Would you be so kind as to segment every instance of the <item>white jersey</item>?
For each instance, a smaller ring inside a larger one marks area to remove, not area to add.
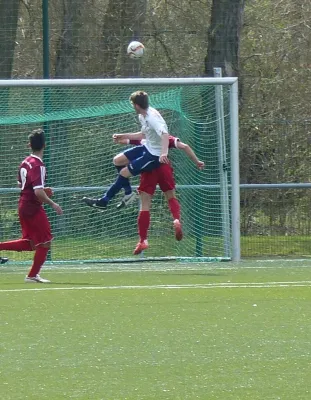
[[[144,135],[146,140],[144,144],[147,149],[152,155],[159,156],[161,155],[162,143],[161,138],[162,134],[168,133],[168,129],[165,121],[158,111],[151,107],[149,107],[146,116],[139,114],[139,120],[142,126],[141,130]]]

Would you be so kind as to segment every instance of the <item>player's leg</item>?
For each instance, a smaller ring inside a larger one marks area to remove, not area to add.
[[[145,250],[149,247],[147,237],[148,239],[148,232],[150,224],[150,209],[151,205],[152,195],[144,192],[140,192],[140,196],[141,204],[139,214],[137,219],[138,231],[140,239],[136,246],[136,247],[133,253],[135,255],[140,254],[144,250]]]
[[[180,241],[183,236],[182,228],[180,219],[181,219],[180,215],[181,211],[180,203],[176,197],[175,188],[175,181],[173,171],[173,169],[170,164],[162,164],[158,170],[157,169],[158,175],[158,181],[160,188],[163,192],[166,198],[171,214],[173,218],[173,223],[175,234],[176,240]]]
[[[140,209],[137,220],[138,230],[139,235],[140,239],[135,248],[134,254],[140,254],[144,250],[148,248],[148,232],[150,224],[150,213],[151,203],[152,197],[155,191],[157,183],[157,175],[155,172],[156,170],[147,172],[143,172],[140,177],[140,184],[138,190],[140,197],[141,202]]]
[[[113,162],[114,165],[119,173],[130,161],[128,157],[126,155],[127,152],[125,151],[124,153],[120,153],[116,156],[114,157]],[[124,181],[124,185],[123,187],[125,196],[129,196],[133,193],[132,189],[129,178],[126,183],[126,181]],[[118,208],[121,206],[117,207]]]
[[[123,182],[124,195],[120,202],[119,202],[115,208],[120,209],[129,205],[133,203],[137,200],[138,196],[136,191],[133,191],[130,183],[130,179],[126,178]],[[125,168],[125,166],[116,166],[117,169],[119,173],[120,173],[123,168]],[[131,176],[131,174],[128,175]]]
[[[45,211],[42,207],[27,223],[28,232],[31,237],[31,239],[34,244],[35,252],[32,265],[25,279],[25,282],[36,283],[50,283],[50,281],[41,277],[40,274],[41,269],[45,261],[46,261],[48,252],[51,246],[51,242],[53,238],[49,221]]]
[[[168,203],[169,209],[174,220],[176,219],[180,220],[181,218],[181,207],[179,202],[177,198],[176,197],[176,193],[174,189],[172,190],[167,190],[164,194],[166,199]]]
[[[131,161],[129,160],[135,156],[131,156],[131,154],[135,154],[136,157],[136,151],[135,153],[128,151],[136,148],[132,148],[127,150],[126,150],[123,152],[116,155],[113,159],[113,163],[115,166],[122,167],[126,166]],[[140,154],[140,151],[139,152]]]
[[[51,246],[50,242],[42,244],[36,246],[33,261],[33,263],[29,272],[25,279],[25,282],[38,283],[50,283],[50,281],[41,277],[39,273],[45,261],[46,261],[48,252]]]
[[[164,194],[167,200],[169,208],[173,218],[173,224],[175,233],[175,237],[177,241],[178,241],[182,240],[183,236],[182,227],[180,217],[180,213],[181,209],[180,204],[175,194],[175,190],[169,190],[164,193]]]
[[[0,250],[13,251],[19,252],[26,251],[33,251],[34,249],[34,245],[29,235],[27,221],[33,218],[31,217],[26,218],[20,210],[19,211],[19,220],[22,232],[22,238],[19,239],[2,242],[0,244]]]
[[[132,190],[129,183],[129,179],[124,177],[119,173],[115,181],[101,198],[95,198],[83,197],[82,200],[88,206],[103,210],[106,209],[108,204],[112,198],[116,196],[116,195],[122,188],[127,189],[128,194],[127,195],[127,196],[132,195]]]
[[[125,192],[125,195],[123,199],[123,204],[127,205],[136,200],[136,193],[132,191],[129,179],[133,174],[131,173],[124,174],[124,171],[128,169],[127,165],[143,156],[145,150],[145,146],[136,146],[125,151],[116,156],[113,161],[118,170],[119,174],[117,179],[113,185],[109,189],[103,198],[109,201],[123,188]]]
[[[15,251],[19,252],[24,251],[32,251],[33,249],[31,242],[27,239],[16,239],[18,240],[13,240],[0,243],[0,250]],[[4,264],[4,263],[8,262],[9,259],[6,257],[0,257],[0,264]]]
[[[130,174],[127,176],[123,176],[121,173],[126,167],[121,168],[117,177],[115,181],[101,198],[93,198],[83,197],[82,201],[89,206],[101,209],[105,209],[112,198],[123,188],[127,191],[126,196],[131,195],[132,191],[129,181]],[[136,146],[136,147],[129,149],[117,156],[116,155],[117,159],[114,159],[115,165],[119,168],[133,160],[137,157],[139,157],[143,154],[144,150],[144,146]]]
[[[146,150],[145,150],[143,154],[135,159],[131,160],[131,162],[125,167],[120,171],[120,173],[123,177],[127,178],[131,176],[136,176],[142,173],[143,172],[149,172],[159,167],[161,164],[159,161],[159,157],[153,155]]]
[[[136,176],[143,172],[151,171],[160,166],[159,157],[151,154],[145,149],[144,153],[139,157],[133,160],[125,167],[120,171],[120,175],[127,179],[132,176]],[[132,203],[137,199],[134,193],[130,194],[126,194],[123,198],[121,202],[118,206],[118,208],[128,205]]]
[[[0,251],[3,250],[20,252],[25,251],[32,251],[33,249],[29,240],[30,239],[25,239],[21,238],[21,239],[14,240],[3,242],[0,243]]]

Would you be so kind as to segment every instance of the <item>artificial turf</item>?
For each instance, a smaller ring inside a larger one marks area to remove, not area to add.
[[[167,262],[162,263],[110,264],[46,266],[41,275],[53,281],[50,285],[23,283],[26,270],[24,266],[5,264],[0,269],[1,334],[0,347],[0,399],[56,399],[143,399],[274,400],[311,399],[310,367],[311,363],[311,298],[310,261],[291,261],[275,262],[207,263],[192,264]]]

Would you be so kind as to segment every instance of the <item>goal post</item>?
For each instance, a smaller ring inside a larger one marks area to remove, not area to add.
[[[152,201],[149,241],[150,247],[139,260],[158,259],[203,260],[240,260],[239,192],[238,84],[236,78],[127,78],[122,79],[44,79],[0,80],[0,142],[1,146],[0,221],[0,242],[20,236],[16,209],[19,193],[15,185],[18,165],[29,153],[27,146],[27,137],[33,128],[44,127],[47,137],[47,145],[44,156],[48,174],[46,185],[54,188],[55,200],[64,208],[64,215],[60,217],[48,211],[55,239],[52,248],[51,258],[53,262],[118,261],[137,261],[132,252],[138,239],[137,228],[138,203],[118,212],[116,205],[123,193],[119,194],[103,213],[86,207],[81,200],[83,196],[100,197],[114,181],[117,173],[112,162],[113,157],[126,148],[112,142],[113,133],[138,132],[140,127],[129,99],[130,94],[137,90],[144,90],[149,94],[151,106],[159,110],[167,122],[170,134],[190,145],[200,159],[205,162],[205,170],[199,171],[183,150],[171,149],[169,155],[174,169],[177,196],[181,204],[184,239],[180,242],[175,242],[171,216],[164,196],[158,189]],[[17,261],[27,261],[31,255],[19,253],[11,256]],[[134,188],[139,185],[139,176],[130,179]]]

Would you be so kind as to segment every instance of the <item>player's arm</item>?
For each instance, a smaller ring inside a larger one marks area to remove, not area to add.
[[[141,140],[145,138],[145,136],[141,131],[139,132],[133,133],[115,134],[113,136],[113,141],[116,143],[124,143],[123,140]]]
[[[180,141],[177,141],[176,144],[176,148],[183,150],[191,160],[195,163],[198,168],[202,170],[203,169],[205,165],[204,162],[199,160],[195,153],[189,145]]]
[[[157,135],[159,135],[161,139],[161,154],[159,158],[160,163],[169,163],[168,155],[169,141],[169,136],[166,123],[156,109],[155,111],[156,113],[149,121],[150,126],[156,131]]]
[[[141,145],[143,141],[144,140],[140,140],[121,139],[117,140],[114,140],[114,143],[126,145],[136,145],[134,146]]]
[[[34,189],[34,192],[37,197],[41,203],[44,203],[49,205],[55,210],[58,215],[61,215],[63,212],[62,208],[50,198],[48,196],[46,193],[45,189],[42,187]]]
[[[161,134],[161,154],[160,159],[159,159],[161,163],[169,163],[168,155],[169,141],[169,134],[165,132]]]
[[[130,143],[130,140],[129,139],[125,139],[114,137],[115,135],[113,137],[113,142],[118,144],[122,144],[126,145]]]

